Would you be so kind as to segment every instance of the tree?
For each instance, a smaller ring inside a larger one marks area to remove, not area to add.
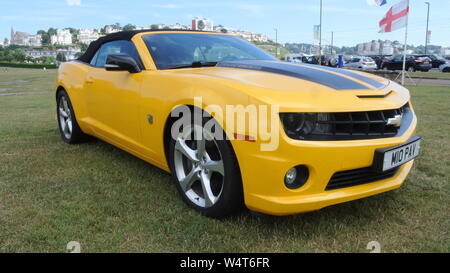
[[[159,29],[159,26],[155,24],[153,24],[149,27],[153,30],[154,29]]]
[[[50,36],[48,34],[45,30],[40,30],[36,33],[40,35],[41,35],[41,39],[42,39],[41,41],[43,45],[49,45],[51,42]]]
[[[125,31],[131,30],[135,30],[136,28],[137,27],[131,24],[128,24],[124,26],[123,29]]]
[[[81,53],[85,54],[83,53],[87,50],[88,46],[89,45],[84,44],[80,44],[80,49]]]
[[[49,36],[50,37],[57,34],[57,30],[53,28],[49,28],[47,32],[47,33]]]
[[[54,64],[55,62],[54,58],[52,57],[47,56],[43,56],[38,59],[40,63],[45,64]]]
[[[197,26],[199,30],[203,30],[205,27],[205,22],[204,24],[203,20],[199,20],[198,22],[198,26]]]
[[[221,30],[222,33],[228,33],[227,29],[223,28]]]
[[[75,58],[77,59],[83,55],[85,53],[81,52],[79,52],[75,54]]]
[[[22,63],[25,61],[26,57],[25,51],[22,49],[15,49],[13,55],[14,61]]]
[[[9,47],[6,47],[2,49],[0,47],[0,61],[12,62],[14,58],[13,57],[12,52]]]
[[[66,62],[66,58],[64,54],[60,52],[57,54],[56,60],[60,62]]]
[[[73,44],[77,44],[79,42],[78,40],[79,30],[74,28],[69,28],[69,30],[72,36],[72,42]]]
[[[35,59],[34,58],[30,56],[26,56],[25,61],[25,62],[30,63],[35,63]]]

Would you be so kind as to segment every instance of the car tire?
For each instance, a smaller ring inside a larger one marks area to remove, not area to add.
[[[448,68],[444,68],[442,72],[445,73],[450,73],[450,67],[446,67]]]
[[[216,139],[211,137],[212,132],[206,129],[204,125],[208,120],[204,120],[202,125],[196,125],[193,123],[183,132],[174,137],[170,136],[169,151],[169,165],[178,191],[187,205],[205,216],[213,218],[223,218],[234,214],[243,208],[244,204],[243,192],[241,176],[238,163],[231,144],[226,138]],[[224,136],[223,130],[214,119],[215,130],[220,130],[219,135]],[[201,135],[197,132],[202,132],[202,136],[201,140],[195,140],[192,136]],[[191,136],[193,140],[188,140],[187,136]],[[219,134],[214,133],[215,137]]]
[[[89,139],[88,135],[84,134],[78,125],[73,107],[69,97],[65,90],[60,90],[57,94],[57,102],[56,106],[57,116],[58,125],[61,137],[66,143],[71,144],[76,144],[84,142]]]
[[[416,69],[412,66],[411,66],[406,70],[409,72],[416,72]]]

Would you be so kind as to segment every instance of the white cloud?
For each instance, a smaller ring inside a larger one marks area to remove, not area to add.
[[[66,0],[67,5],[70,6],[80,6],[81,4],[81,0]]]

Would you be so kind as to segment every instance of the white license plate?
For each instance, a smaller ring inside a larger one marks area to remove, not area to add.
[[[402,165],[414,159],[419,155],[420,147],[420,138],[396,148],[389,150],[384,153],[383,162],[383,166],[382,170],[383,172],[397,167]]]

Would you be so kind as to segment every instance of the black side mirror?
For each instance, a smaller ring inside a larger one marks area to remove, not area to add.
[[[133,58],[126,54],[112,54],[107,56],[106,64],[105,65],[105,69],[108,71],[127,71],[131,73],[139,73],[141,70],[140,66],[137,63]]]

